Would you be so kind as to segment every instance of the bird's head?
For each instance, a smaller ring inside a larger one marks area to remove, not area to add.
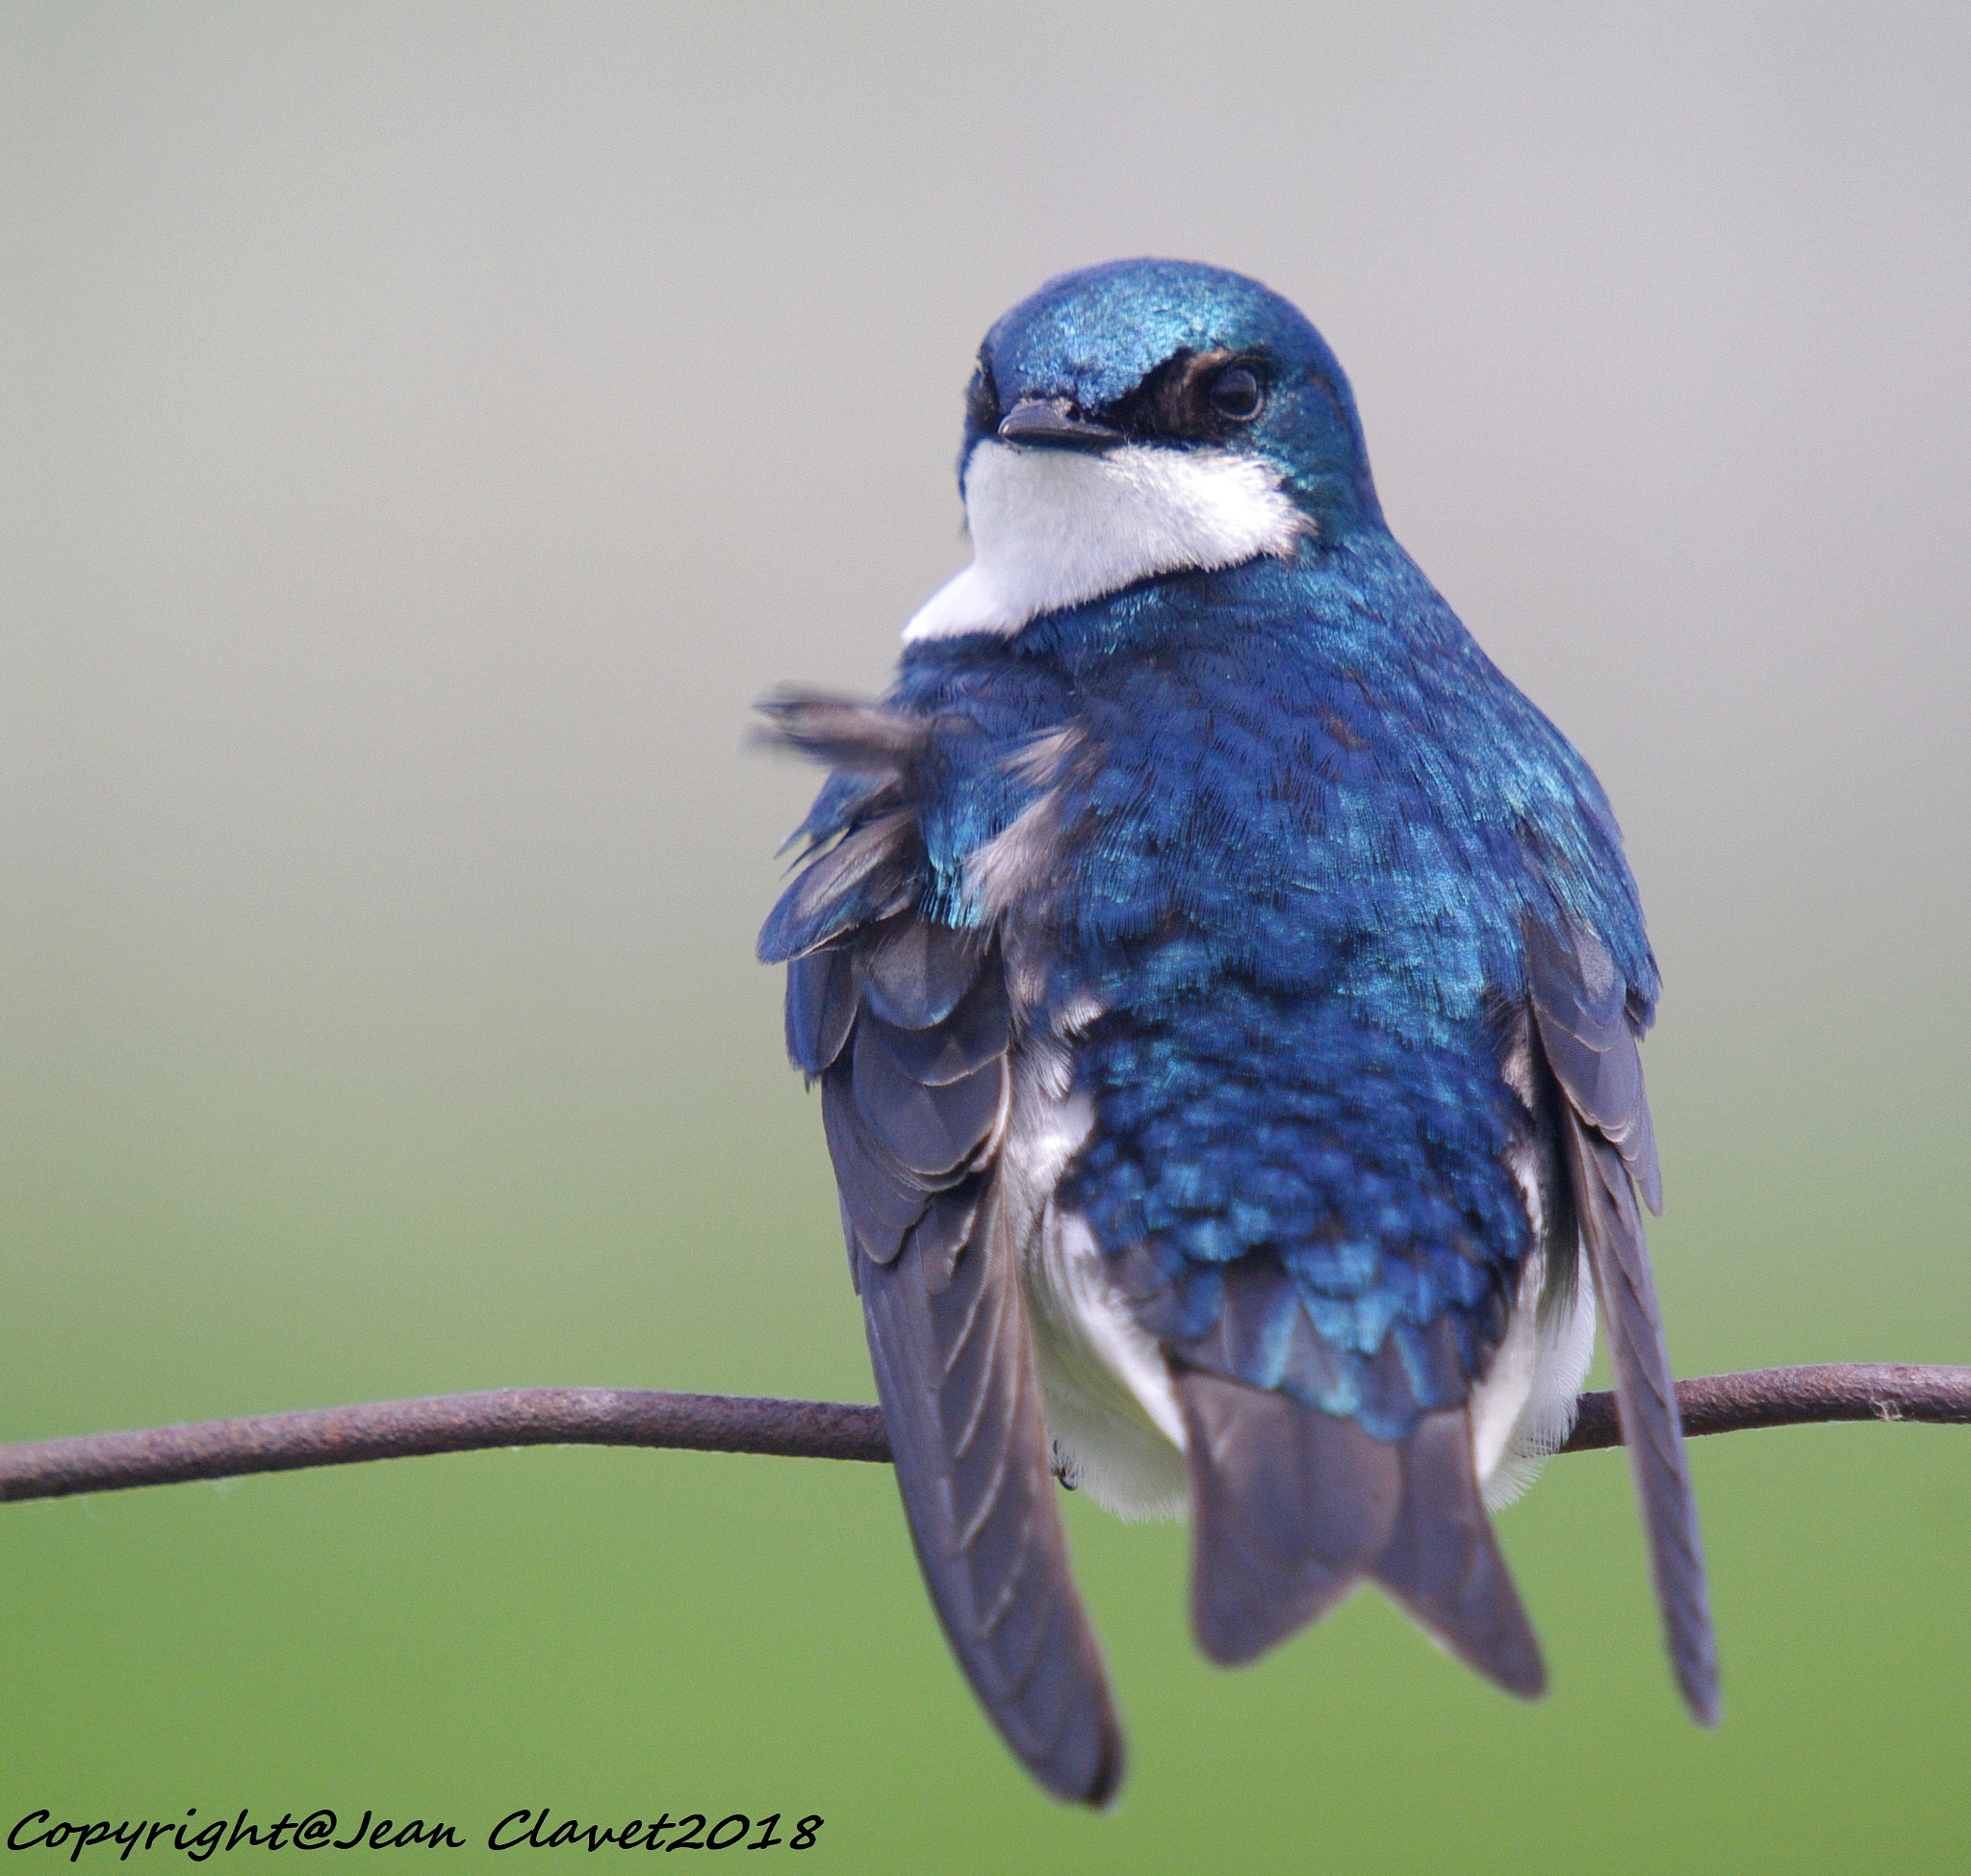
[[[1112,263],[1057,277],[1001,318],[986,335],[967,395],[960,476],[976,560],[916,614],[906,634],[914,639],[977,631],[1014,632],[1034,618],[1164,574],[1225,569],[1264,555],[1291,556],[1307,541],[1328,542],[1381,520],[1352,395],[1338,363],[1318,332],[1292,304],[1246,276],[1196,264],[1148,259]]]

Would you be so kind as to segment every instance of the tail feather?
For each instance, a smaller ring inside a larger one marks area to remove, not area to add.
[[[1428,1415],[1403,1443],[1377,1440],[1350,1420],[1323,1413],[1279,1391],[1264,1391],[1199,1371],[1186,1371],[1176,1383],[1187,1424],[1192,1506],[1192,1619],[1199,1646],[1210,1658],[1229,1666],[1249,1661],[1324,1613],[1364,1577],[1381,1583],[1417,1621],[1469,1664],[1518,1696],[1536,1698],[1546,1686],[1538,1645],[1482,1507],[1465,1408]]]
[[[1546,1678],[1539,1646],[1487,1517],[1476,1479],[1468,1412],[1464,1408],[1428,1415],[1401,1446],[1403,1488],[1395,1532],[1367,1571],[1453,1654],[1506,1690],[1528,1700],[1545,1692]]]

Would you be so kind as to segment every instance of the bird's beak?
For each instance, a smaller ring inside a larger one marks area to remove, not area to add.
[[[1002,440],[1021,445],[1098,450],[1106,450],[1125,441],[1123,432],[1083,417],[1066,398],[1027,398],[1019,401],[1004,415],[995,434]]]

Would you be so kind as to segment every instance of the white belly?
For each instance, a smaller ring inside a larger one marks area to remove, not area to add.
[[[1048,1426],[1064,1479],[1117,1515],[1134,1520],[1177,1517],[1188,1505],[1184,1424],[1162,1349],[1139,1325],[1113,1285],[1086,1221],[1050,1205],[1032,1240],[1024,1273]]]
[[[1593,1357],[1596,1331],[1596,1298],[1586,1255],[1577,1258],[1576,1289],[1571,1303],[1550,1309],[1542,1323],[1538,1303],[1545,1277],[1545,1251],[1536,1250],[1523,1267],[1517,1299],[1506,1332],[1484,1380],[1472,1392],[1471,1404],[1476,1470],[1487,1509],[1497,1509],[1519,1498],[1573,1428],[1579,1391]]]

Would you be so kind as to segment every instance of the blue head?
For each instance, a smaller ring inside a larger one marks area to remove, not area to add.
[[[1316,330],[1292,304],[1246,276],[1192,263],[1141,258],[1062,274],[1002,317],[987,333],[968,394],[960,474],[977,559],[916,616],[908,637],[1015,631],[1032,618],[1165,573],[1222,570],[1267,553],[1284,557],[1382,523],[1354,400],[1339,363]]]
[[[1059,275],[999,319],[986,337],[967,401],[965,455],[1023,402],[1062,403],[1076,415],[1143,442],[1176,448],[1219,447],[1262,456],[1279,466],[1294,498],[1339,530],[1354,520],[1381,521],[1353,395],[1341,366],[1318,331],[1293,304],[1247,276],[1195,263],[1140,258],[1110,263]]]

